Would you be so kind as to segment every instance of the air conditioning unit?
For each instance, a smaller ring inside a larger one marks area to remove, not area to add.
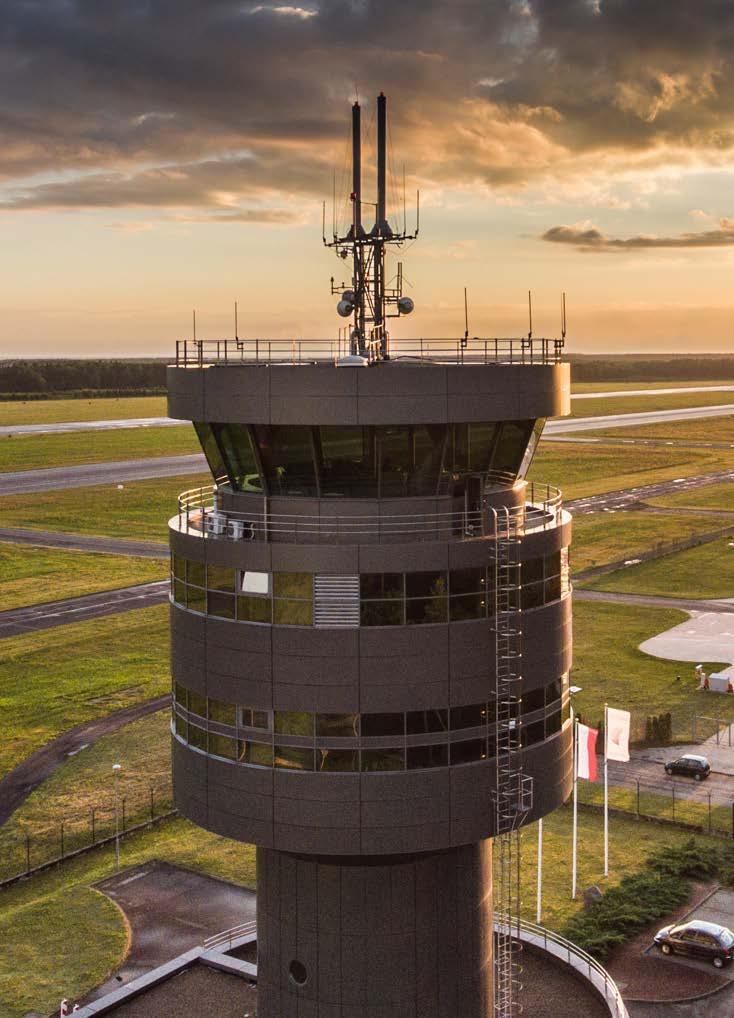
[[[247,521],[232,519],[228,521],[227,532],[229,537],[236,540],[254,540],[254,523]]]
[[[205,529],[207,534],[214,536],[222,536],[226,534],[227,530],[227,520],[226,515],[218,512],[207,512],[205,520]]]

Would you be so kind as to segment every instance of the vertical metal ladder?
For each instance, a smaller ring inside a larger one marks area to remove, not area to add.
[[[512,936],[513,917],[519,921],[520,901],[520,824],[532,807],[532,779],[523,775],[521,757],[522,613],[522,585],[520,549],[524,515],[522,509],[505,508],[490,511],[494,519],[494,559],[496,602],[495,623],[496,647],[496,687],[495,712],[496,734],[496,769],[494,867],[495,889],[494,901],[495,923],[494,1006],[495,1018],[514,1018],[522,1012],[518,998],[521,968],[515,957],[520,945]]]

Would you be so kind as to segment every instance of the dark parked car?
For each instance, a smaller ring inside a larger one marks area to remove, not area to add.
[[[683,924],[666,926],[655,935],[654,942],[665,955],[673,953],[682,954],[712,962],[715,967],[720,968],[734,959],[734,934],[727,928],[714,923],[694,920]]]
[[[665,770],[668,775],[677,774],[690,777],[697,781],[703,780],[709,776],[711,768],[708,761],[705,757],[689,754],[685,754],[677,759],[665,764]]]

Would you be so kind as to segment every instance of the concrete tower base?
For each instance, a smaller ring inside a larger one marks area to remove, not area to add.
[[[487,1018],[493,1010],[492,845],[488,840],[438,853],[393,857],[335,858],[293,855],[265,848],[257,848],[258,1013],[261,1018]]]

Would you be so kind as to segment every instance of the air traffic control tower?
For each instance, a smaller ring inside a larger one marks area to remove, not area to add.
[[[213,486],[183,494],[170,525],[172,580],[173,761],[176,804],[183,815],[210,831],[257,846],[258,989],[260,1018],[509,1018],[516,1010],[516,969],[509,918],[516,911],[518,829],[560,806],[572,789],[572,750],[568,678],[571,655],[571,603],[568,574],[569,519],[556,489],[524,480],[545,420],[569,412],[569,367],[561,363],[562,339],[390,340],[386,319],[413,311],[399,271],[387,280],[385,250],[409,238],[391,228],[385,205],[385,99],[377,100],[377,203],[362,204],[360,109],[354,106],[351,223],[328,240],[351,278],[332,288],[348,327],[341,341],[182,341],[168,376],[170,416],[193,421],[213,475]]]

